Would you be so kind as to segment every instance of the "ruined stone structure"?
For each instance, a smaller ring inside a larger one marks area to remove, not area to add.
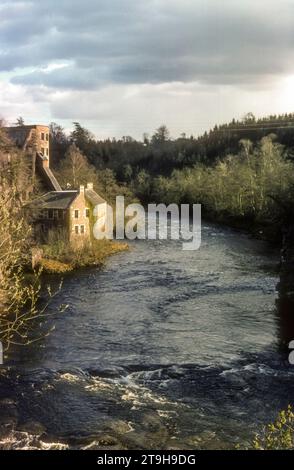
[[[30,150],[41,154],[46,157],[49,165],[49,159],[50,155],[49,148],[49,127],[41,125],[23,125],[25,126],[6,127],[6,131],[10,139],[19,147],[26,151]]]
[[[25,152],[31,157],[32,178],[34,182],[35,174],[38,174],[47,190],[61,191],[61,188],[58,182],[54,176],[50,168],[50,142],[49,127],[41,125],[23,125],[25,126],[7,127],[5,129],[7,134],[11,141]]]

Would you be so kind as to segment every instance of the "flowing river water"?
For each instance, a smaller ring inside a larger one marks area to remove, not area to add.
[[[278,276],[276,272],[278,257],[265,243],[251,239],[235,231],[204,223],[202,247],[198,251],[184,252],[179,241],[135,241],[130,244],[130,251],[110,258],[104,270],[87,269],[66,277],[60,295],[54,299],[49,310],[56,313],[60,304],[69,304],[65,313],[57,313],[48,323],[56,326],[50,335],[28,347],[14,350],[0,376],[0,408],[2,412],[2,446],[13,448],[47,448],[164,449],[196,449],[233,448],[237,444],[246,445],[258,431],[292,401],[294,389],[294,366],[290,366],[285,345],[294,331],[289,319],[276,305]]]

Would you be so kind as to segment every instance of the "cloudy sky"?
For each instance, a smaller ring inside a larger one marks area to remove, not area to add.
[[[182,132],[197,135],[214,124],[241,117],[250,110],[257,115],[294,111],[294,36],[293,32],[294,0],[67,0],[0,0],[0,115],[11,123],[21,114],[27,123],[56,121],[69,130],[73,121],[79,121],[99,137],[130,135],[140,138],[144,132],[151,132],[162,123],[166,123],[174,137]]]

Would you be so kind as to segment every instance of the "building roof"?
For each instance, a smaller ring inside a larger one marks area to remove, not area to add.
[[[30,207],[41,209],[62,209],[64,210],[70,207],[71,204],[78,195],[78,191],[52,191],[36,199],[29,204]]]
[[[94,206],[105,203],[106,201],[92,189],[85,188],[85,196],[88,201]]]
[[[6,126],[4,128],[9,131],[10,129],[11,131],[25,129],[27,130],[41,128],[48,128],[49,130],[49,126],[48,125],[40,124],[33,124],[29,125],[25,124],[24,125]]]
[[[68,209],[77,196],[81,193],[76,190],[62,190],[60,191],[53,191],[46,194],[36,199],[29,204],[30,207],[35,208],[40,210],[45,209],[60,209],[64,210]],[[85,189],[85,198],[94,206],[107,202],[93,190],[91,189]]]

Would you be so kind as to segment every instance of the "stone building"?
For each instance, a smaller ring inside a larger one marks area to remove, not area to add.
[[[7,127],[5,129],[7,134],[10,139],[16,146],[20,148],[30,156],[31,162],[32,180],[34,184],[36,174],[41,180],[45,190],[61,191],[61,188],[58,182],[50,168],[50,135],[48,126],[38,125],[23,125],[25,126]]]
[[[49,165],[50,150],[49,131],[49,127],[41,125],[22,125],[24,126],[7,127],[5,128],[8,135],[11,140],[19,147],[26,151],[31,150],[42,155],[47,158],[48,164]]]
[[[50,233],[62,232],[70,244],[84,244],[87,242],[91,242],[93,225],[95,221],[93,210],[98,206],[101,213],[101,217],[106,217],[107,206],[106,201],[95,192],[92,183],[88,183],[86,189],[83,185],[77,190],[63,190],[50,168],[50,142],[49,127],[41,125],[23,125],[25,126],[9,127],[5,128],[7,135],[14,144],[24,151],[31,161],[32,177],[33,183],[36,175],[41,180],[45,193],[28,204],[25,205],[25,210],[31,214],[36,238],[44,242],[48,240]]]
[[[35,200],[27,206],[32,214],[34,221],[34,228],[36,236],[43,241],[46,242],[50,233],[58,231],[67,239],[69,243],[76,245],[81,245],[87,243],[91,243],[92,237],[92,232],[94,220],[93,211],[98,205],[101,217],[106,217],[107,204],[105,200],[94,191],[92,183],[88,183],[86,189],[84,186],[80,186],[79,190],[52,191]]]

